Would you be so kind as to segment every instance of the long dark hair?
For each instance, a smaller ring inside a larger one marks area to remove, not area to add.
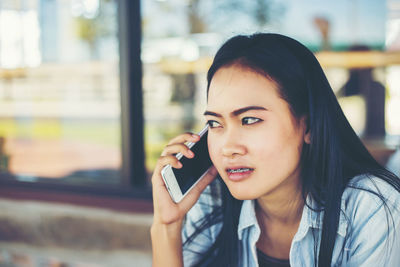
[[[318,259],[316,255],[318,251],[315,247],[315,262],[320,266],[330,266],[339,222],[342,195],[344,190],[349,184],[350,179],[361,174],[367,174],[382,179],[400,191],[400,183],[398,178],[379,164],[370,154],[364,146],[350,125],[341,109],[321,67],[314,55],[304,46],[295,40],[282,35],[269,33],[259,33],[248,36],[236,36],[230,39],[219,49],[207,74],[208,88],[216,71],[223,67],[235,64],[251,69],[264,75],[278,84],[281,97],[287,101],[291,109],[292,114],[297,118],[306,116],[308,130],[310,134],[310,144],[304,144],[301,159],[301,172],[302,190],[304,201],[309,194],[318,205],[317,212],[324,211],[322,231]],[[222,228],[215,242],[203,256],[198,265],[203,266],[238,266],[238,244],[237,229],[242,201],[235,200],[222,182],[222,206],[215,208],[214,212],[208,217],[203,219],[197,231],[186,242],[191,242],[199,232],[212,225],[222,222]],[[384,198],[378,192],[367,190],[381,198],[384,203]]]

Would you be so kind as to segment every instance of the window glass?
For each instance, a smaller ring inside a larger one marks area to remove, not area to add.
[[[119,64],[117,29],[117,3],[113,0],[0,0],[0,169],[4,177],[26,181],[35,181],[39,180],[78,183],[118,183],[120,179],[121,156],[120,121]]]
[[[332,2],[311,0],[301,1],[271,0],[249,1],[223,0],[219,1],[207,0],[142,0],[142,23],[143,35],[141,55],[144,67],[143,85],[145,114],[146,165],[149,172],[151,172],[162,149],[170,138],[185,131],[198,131],[204,123],[202,116],[206,102],[206,72],[216,51],[223,41],[231,36],[242,33],[246,34],[259,31],[282,33],[301,41],[318,55],[325,51],[337,52],[349,50],[355,44],[367,45],[371,50],[384,51],[386,39],[387,6],[383,0],[368,0],[368,5],[360,1],[341,0]],[[323,67],[335,92],[339,92],[349,77],[349,67],[345,63],[335,64],[335,60],[329,59]],[[359,98],[352,98],[349,105],[356,108],[347,114],[356,114],[355,124],[365,114],[364,101]],[[378,74],[377,80],[386,86],[388,81],[383,65],[373,72]],[[389,116],[387,121],[388,129],[391,134],[399,134],[395,119]],[[353,125],[360,128],[358,134],[362,134],[364,125]]]

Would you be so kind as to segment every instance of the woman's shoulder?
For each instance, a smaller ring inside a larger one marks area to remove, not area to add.
[[[345,231],[347,238],[346,246],[348,255],[348,261],[346,266],[399,266],[400,260],[398,254],[392,252],[400,249],[399,229],[400,229],[400,192],[388,182],[381,178],[370,175],[360,175],[352,179],[343,194],[342,201],[340,223],[339,228]]]
[[[395,184],[389,182],[385,179],[369,174],[363,174],[354,177],[349,181],[348,185],[344,191],[343,197],[347,198],[364,199],[369,199],[378,201],[377,205],[382,202],[380,200],[384,199],[390,201],[400,201],[400,194],[399,189],[397,189],[391,184]],[[394,182],[400,183],[400,180]],[[398,179],[397,177],[392,179]]]
[[[364,174],[352,178],[343,193],[342,198],[342,211],[346,214],[348,218],[353,218],[357,217],[366,219],[376,213],[380,210],[386,210],[388,209],[400,218],[400,192],[394,186],[384,179],[368,174]]]

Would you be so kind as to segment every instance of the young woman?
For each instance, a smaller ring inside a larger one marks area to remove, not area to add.
[[[176,168],[183,166],[173,155],[180,152],[190,159],[195,156],[183,143],[190,141],[199,141],[199,136],[188,133],[181,135],[170,141],[160,157],[152,178],[153,187],[154,219],[151,231],[154,266],[381,266],[400,266],[400,183],[397,177],[379,165],[365,148],[347,121],[317,60],[309,50],[298,42],[282,35],[261,33],[248,36],[236,36],[227,41],[217,53],[208,73],[208,99],[205,114],[209,127],[208,140],[209,154],[214,165],[205,177],[180,203],[176,204],[170,198],[160,175],[161,168],[169,163]]]

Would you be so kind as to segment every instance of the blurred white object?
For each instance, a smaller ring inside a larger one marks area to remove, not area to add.
[[[400,176],[400,148],[398,148],[396,152],[390,157],[387,163],[387,169],[388,169],[394,173],[398,176]]]
[[[339,103],[347,119],[356,133],[360,136],[363,132],[365,128],[366,122],[366,115],[365,117],[366,111],[366,106],[364,98],[358,95],[353,95],[355,96],[342,97],[338,98]]]

